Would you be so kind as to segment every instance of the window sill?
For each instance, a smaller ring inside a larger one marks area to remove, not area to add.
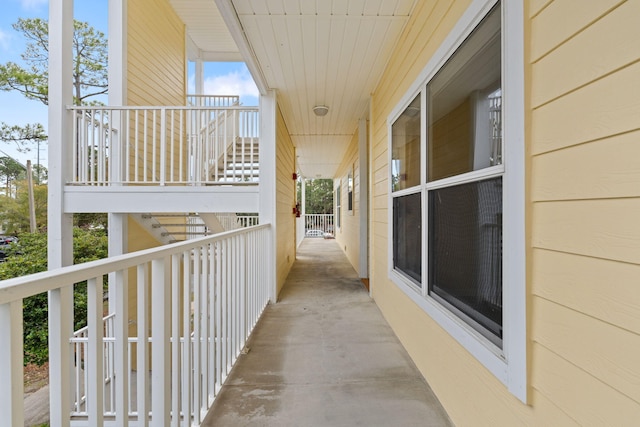
[[[391,269],[389,273],[389,279],[407,296],[417,305],[434,321],[440,326],[486,368],[508,387],[508,365],[502,350],[493,343],[465,323],[454,314],[431,297],[421,295],[422,290],[400,273]]]

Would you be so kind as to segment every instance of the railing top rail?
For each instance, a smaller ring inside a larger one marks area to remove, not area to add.
[[[236,106],[238,105],[230,106],[85,106],[67,105],[66,110],[91,110],[95,111],[104,110],[108,110],[112,111],[119,110],[133,110],[131,111],[140,110],[155,110],[159,111],[166,110],[200,110],[211,111],[215,110],[226,111],[230,110],[245,111],[259,111],[259,107],[255,106]]]
[[[4,304],[22,299],[41,293],[60,288],[92,278],[98,277],[112,272],[127,269],[138,265],[193,249],[200,246],[220,241],[237,235],[248,234],[254,231],[270,227],[269,223],[230,231],[210,236],[188,240],[173,244],[139,251],[132,253],[65,267],[53,270],[16,278],[0,281],[0,304]]]

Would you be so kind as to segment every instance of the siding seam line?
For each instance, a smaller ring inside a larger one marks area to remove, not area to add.
[[[592,20],[588,22],[583,26],[578,29],[578,30],[546,52],[537,57],[532,63],[533,64],[539,61],[571,40],[576,37],[590,27],[596,22],[602,19],[618,8],[623,4],[627,2],[627,0],[623,0],[611,7],[610,9],[606,10],[600,15],[596,17]]]
[[[594,79],[579,85],[567,91],[562,93],[539,104],[531,107],[532,111],[537,110],[559,99],[576,92],[599,81],[604,79],[625,69],[633,66],[639,63],[640,59],[635,59],[637,60],[632,61],[610,71]]]

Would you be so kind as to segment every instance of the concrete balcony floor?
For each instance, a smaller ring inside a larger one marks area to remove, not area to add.
[[[366,291],[335,240],[308,239],[301,244],[294,265],[276,304],[268,306],[248,343],[249,352],[241,356],[204,421],[204,426],[452,426],[448,416]]]

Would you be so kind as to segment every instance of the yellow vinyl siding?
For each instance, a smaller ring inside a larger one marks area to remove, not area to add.
[[[593,81],[635,61],[640,57],[640,26],[637,21],[640,14],[640,1],[630,1],[621,5],[578,34],[557,47],[546,56],[535,63],[532,69],[532,77],[534,81],[542,81],[546,82],[532,93],[532,106],[537,107],[564,94],[563,91],[574,89]]]
[[[276,263],[277,293],[279,293],[292,266],[296,255],[295,221],[296,217],[293,211],[295,204],[296,182],[292,176],[295,171],[295,150],[280,110],[278,107],[276,126],[276,199],[277,203],[276,224]]]
[[[137,0],[128,3],[127,74],[128,104],[134,106],[185,106],[186,95],[185,27],[166,0]],[[131,163],[130,170],[133,179],[136,173],[141,177],[146,167],[147,177],[151,178],[152,162],[155,162],[156,178],[160,174],[160,152],[154,159],[150,140],[154,131],[159,138],[160,132],[160,116],[159,112],[155,129],[150,124],[147,128],[148,142],[145,142],[148,148],[147,165],[143,164],[143,159],[139,157],[139,168],[135,170],[135,155],[132,149],[130,159]],[[173,148],[174,179],[178,178],[177,174],[180,155],[180,146],[176,143]],[[186,150],[187,144],[183,142],[183,171],[186,167]],[[144,130],[139,126],[138,137],[143,145]],[[167,143],[166,154],[167,159],[171,159],[171,147]],[[132,118],[131,133],[135,136],[135,125]],[[176,129],[175,141],[179,141],[181,136]]]
[[[610,10],[624,2],[624,0],[599,0],[595,1],[573,0],[557,0],[552,2],[533,19],[531,23],[532,36],[531,43],[531,60],[534,61],[556,48],[576,34],[590,26]]]
[[[640,403],[640,373],[636,370],[640,356],[640,334],[612,326],[591,316],[570,309],[559,303],[536,297],[533,301],[532,311],[535,315],[532,320],[532,335],[538,345],[548,349],[591,375],[596,379],[618,391],[620,395],[626,395],[630,399]],[[628,343],[621,352],[620,343]]]
[[[640,131],[635,131],[579,145],[570,149],[558,150],[534,157],[532,165],[532,175],[536,177],[532,189],[532,200],[537,201],[615,198],[633,196],[640,197],[640,156],[630,154],[637,150],[640,139]]]
[[[185,69],[185,32],[184,25],[166,0],[138,0],[128,3],[128,64],[128,101],[130,105],[185,105],[186,86]]]
[[[507,388],[388,279],[388,187],[389,183],[387,118],[466,9],[470,1],[420,1],[371,100],[372,216],[372,296],[457,426],[635,425],[640,419],[640,273],[640,52],[637,19],[640,3],[636,1],[525,0],[525,52],[526,115],[525,144],[527,172],[527,276],[529,405],[524,405],[508,392]]]
[[[531,385],[582,425],[631,425],[640,419],[640,306],[640,229],[637,224],[640,213],[640,146],[637,142],[640,125],[640,83],[637,15],[640,10],[638,2],[587,2],[555,1],[533,18],[531,26],[531,132],[529,142],[531,154],[531,245],[531,320],[532,360]],[[563,22],[557,28],[553,22]]]
[[[360,247],[359,243],[360,233],[360,226],[359,222],[360,208],[358,149],[359,133],[356,131],[351,140],[341,163],[337,170],[337,174],[341,183],[341,194],[342,212],[341,227],[335,229],[335,237],[340,247],[345,253],[349,261],[357,272],[359,269],[359,261]],[[353,198],[352,211],[348,212],[348,178],[350,171],[352,174]]]
[[[638,289],[638,278],[640,278],[640,265],[609,260],[543,249],[535,249],[532,253],[532,292],[535,296],[551,301],[609,324],[640,335],[640,293]]]
[[[640,117],[640,86],[637,79],[640,74],[640,63],[636,62],[616,72],[582,87],[532,111],[532,133],[531,148],[534,155],[608,137],[638,129],[638,117]],[[544,85],[544,80],[532,80],[533,86]]]

